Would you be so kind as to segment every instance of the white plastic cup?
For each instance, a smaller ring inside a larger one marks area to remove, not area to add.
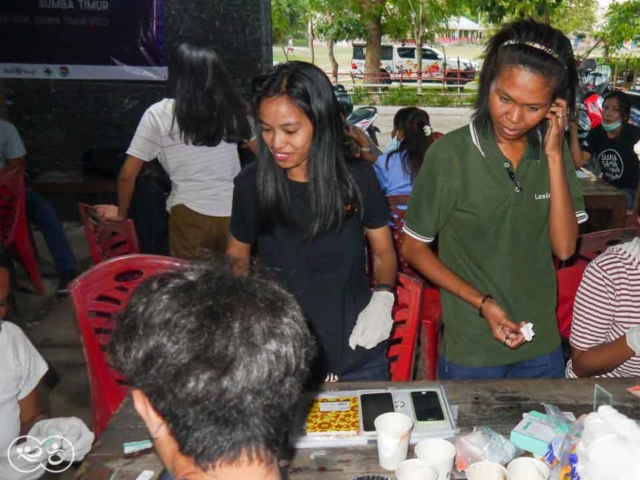
[[[480,461],[469,466],[466,470],[467,480],[510,480],[510,474],[503,466],[497,463],[488,461]]]
[[[452,474],[453,466],[457,450],[455,446],[450,442],[446,440],[433,438],[435,439],[426,439],[418,443],[415,448],[415,454],[418,459],[424,460],[437,468],[439,472],[438,480],[450,480]]]
[[[374,422],[377,434],[377,440],[379,460],[380,466],[384,469],[393,471],[406,459],[411,433],[414,423],[411,417],[397,412],[388,412],[377,417]]]
[[[550,469],[546,464],[539,460],[529,457],[520,457],[510,462],[507,469],[511,476],[511,480],[548,480],[550,477]]]
[[[397,480],[438,480],[439,473],[436,467],[423,460],[417,459],[408,459],[401,463],[396,470],[396,474]]]

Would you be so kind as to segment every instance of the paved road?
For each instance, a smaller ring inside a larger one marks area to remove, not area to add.
[[[424,107],[429,115],[432,127],[439,132],[446,133],[468,124],[472,111],[470,108],[432,107]],[[390,140],[390,134],[393,127],[393,118],[395,114],[401,107],[379,106],[378,111],[379,115],[374,124],[381,130],[379,137],[379,143],[383,148]]]

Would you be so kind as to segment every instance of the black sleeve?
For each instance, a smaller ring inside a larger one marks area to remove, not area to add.
[[[362,161],[351,162],[352,173],[359,187],[362,198],[362,223],[365,228],[372,229],[380,228],[388,224],[390,220],[390,212],[385,197],[382,192],[373,167],[369,164]]]
[[[245,167],[234,180],[234,187],[231,218],[230,225],[230,232],[233,237],[242,243],[253,244],[256,240],[258,235],[256,177],[257,172],[255,162]]]
[[[594,139],[594,135],[593,130],[591,130],[586,137],[580,140],[579,139],[580,148],[583,152],[584,151],[588,152],[593,155],[595,152]]]

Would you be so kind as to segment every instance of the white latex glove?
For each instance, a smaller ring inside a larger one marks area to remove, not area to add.
[[[351,348],[355,350],[356,346],[359,345],[367,349],[371,349],[389,337],[393,323],[393,319],[391,313],[394,302],[394,296],[391,292],[383,291],[374,292],[368,305],[359,315],[355,326],[349,339],[349,344]]]
[[[634,327],[627,331],[626,336],[627,344],[636,354],[640,354],[640,325]]]
[[[42,420],[33,425],[28,434],[29,436],[43,440],[48,437],[55,436],[63,437],[69,442],[60,442],[60,451],[57,453],[66,461],[72,461],[76,462],[82,460],[91,449],[95,436],[88,428],[83,421],[75,417],[61,417]]]

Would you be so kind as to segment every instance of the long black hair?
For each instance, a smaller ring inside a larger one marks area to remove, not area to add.
[[[503,69],[508,66],[522,67],[550,80],[554,85],[553,98],[561,98],[566,100],[571,111],[575,110],[576,93],[578,78],[577,68],[570,40],[562,32],[548,25],[531,20],[518,20],[503,26],[489,41],[485,49],[485,59],[480,74],[479,90],[475,107],[474,124],[485,132],[491,131],[492,125],[489,107],[490,91],[493,83]]]
[[[178,126],[182,140],[186,143],[198,146],[217,146],[222,140],[233,143],[250,139],[252,135],[248,117],[248,106],[236,90],[232,80],[218,56],[212,49],[184,43],[178,47],[172,60],[169,83],[173,86],[175,102],[173,121]]]
[[[623,126],[628,122],[631,114],[631,102],[628,96],[624,92],[617,90],[613,90],[615,91],[610,92],[604,96],[603,108],[609,99],[617,99],[619,107],[619,112]]]
[[[404,135],[403,139],[400,141],[398,149],[387,156],[385,167],[388,169],[391,154],[397,152],[401,152],[403,169],[406,174],[410,175],[412,179],[415,179],[422,165],[426,151],[430,146],[434,140],[431,130],[429,115],[422,109],[415,107],[406,107],[403,122],[400,129]]]
[[[312,123],[314,128],[307,168],[312,220],[308,238],[311,239],[336,226],[341,226],[346,217],[348,207],[355,202],[362,205],[359,189],[347,166],[343,148],[344,125],[339,106],[327,77],[318,67],[306,62],[287,62],[277,66],[263,78],[254,98],[254,109],[257,117],[262,102],[268,98],[286,97],[298,107]],[[259,213],[264,228],[271,229],[278,223],[290,223],[287,172],[278,166],[262,137],[258,134],[260,147],[257,171],[257,192]]]

